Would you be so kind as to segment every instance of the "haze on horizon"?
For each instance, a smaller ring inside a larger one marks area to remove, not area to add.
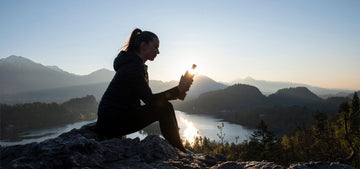
[[[0,28],[0,59],[13,55],[22,56],[45,65],[55,65],[66,71],[77,74],[88,74],[96,70],[104,68],[112,70],[112,63],[115,56],[133,29],[137,27],[143,30],[153,31],[160,37],[160,53],[154,62],[148,62],[150,78],[164,81],[177,80],[194,63],[198,64],[198,73],[208,76],[217,81],[227,82],[249,76],[259,80],[295,82],[319,87],[334,88],[359,89],[360,85],[360,1],[353,0],[345,1],[328,0],[313,1],[309,0],[301,1],[228,1],[224,2],[192,1],[171,2],[165,1],[108,1],[45,1],[39,0],[31,1],[0,1],[0,21],[4,24]]]

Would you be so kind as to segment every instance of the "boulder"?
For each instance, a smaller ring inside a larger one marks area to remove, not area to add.
[[[339,163],[337,162],[309,162],[307,163],[301,163],[290,165],[289,169],[351,169],[356,169],[348,165]]]

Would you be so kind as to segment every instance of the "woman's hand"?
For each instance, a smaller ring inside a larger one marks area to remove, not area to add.
[[[191,86],[193,82],[193,78],[186,78],[185,76],[181,76],[181,79],[180,79],[178,87],[179,91],[179,97],[177,97],[181,100],[185,100],[184,99],[186,95],[186,92],[189,91],[190,87]]]

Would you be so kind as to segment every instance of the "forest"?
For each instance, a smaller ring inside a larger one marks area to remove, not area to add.
[[[225,133],[223,131],[224,124],[217,126],[219,130],[217,134],[220,141],[210,140],[206,137],[197,137],[195,143],[191,146],[189,142],[185,143],[186,147],[195,153],[200,153],[213,155],[217,153],[225,154],[230,160],[241,161],[261,161],[263,160],[270,161],[287,166],[291,163],[313,161],[336,161],[349,164],[360,169],[360,120],[359,99],[356,92],[354,94],[352,100],[348,102],[344,102],[339,105],[337,114],[329,115],[322,112],[317,112],[313,117],[313,123],[308,126],[298,126],[290,135],[277,136],[274,131],[270,130],[267,124],[261,119],[249,139],[239,143],[230,143],[224,140]]]

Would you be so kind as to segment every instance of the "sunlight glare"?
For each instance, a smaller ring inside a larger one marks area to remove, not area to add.
[[[186,126],[186,128],[183,133],[183,137],[185,138],[184,141],[186,140],[191,144],[189,145],[193,145],[195,141],[195,137],[198,137],[199,136],[198,131],[194,126],[193,123],[183,118],[182,117],[182,121]]]
[[[188,73],[192,75],[196,75],[198,73],[194,70],[196,69],[192,69],[192,68],[188,70]]]

